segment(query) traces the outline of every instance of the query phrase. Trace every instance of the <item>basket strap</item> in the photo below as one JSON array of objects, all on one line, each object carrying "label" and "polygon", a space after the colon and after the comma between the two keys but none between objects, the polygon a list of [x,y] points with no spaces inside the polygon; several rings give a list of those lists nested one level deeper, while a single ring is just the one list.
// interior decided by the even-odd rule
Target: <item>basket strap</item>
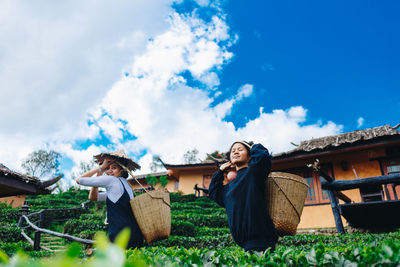
[{"label": "basket strap", "polygon": [[300,220],[300,216],[301,217],[298,211],[292,202],[281,187],[280,186],[275,180],[274,178],[270,177],[269,177],[277,186],[279,189],[283,194],[289,202],[295,211],[297,215],[299,220]]},{"label": "basket strap", "polygon": [[171,207],[169,203],[165,201],[166,200],[162,197],[157,197],[150,194],[152,193],[148,192],[147,192],[149,196],[153,199],[160,199],[169,207]]},{"label": "basket strap", "polygon": [[162,199],[165,204],[169,207],[171,207],[169,203],[167,203],[163,197],[157,197],[152,195],[147,189],[142,186],[142,185],[138,180],[128,168],[122,164],[118,162],[119,165],[126,171],[130,174],[132,178],[136,180],[136,181],[142,188],[146,193],[148,193],[152,199]]}]

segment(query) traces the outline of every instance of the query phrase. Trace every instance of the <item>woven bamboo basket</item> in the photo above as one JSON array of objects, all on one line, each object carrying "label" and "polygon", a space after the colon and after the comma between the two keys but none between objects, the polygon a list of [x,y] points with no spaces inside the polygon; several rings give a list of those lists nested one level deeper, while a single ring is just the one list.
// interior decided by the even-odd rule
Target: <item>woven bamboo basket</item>
[{"label": "woven bamboo basket", "polygon": [[168,238],[171,232],[171,219],[170,196],[168,190],[164,188],[160,188],[153,191],[149,191],[138,196],[130,200],[131,207],[136,220],[143,235],[148,244],[155,241]]},{"label": "woven bamboo basket", "polygon": [[265,183],[265,199],[271,217],[279,236],[291,235],[295,235],[296,233],[307,195],[308,185],[301,176],[282,172],[271,172]]}]

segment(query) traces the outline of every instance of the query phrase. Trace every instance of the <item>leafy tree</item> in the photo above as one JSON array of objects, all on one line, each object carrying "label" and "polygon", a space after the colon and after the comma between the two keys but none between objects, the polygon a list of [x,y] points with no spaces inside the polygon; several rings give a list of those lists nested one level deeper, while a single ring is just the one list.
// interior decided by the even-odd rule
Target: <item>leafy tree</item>
[{"label": "leafy tree", "polygon": [[29,154],[23,161],[21,166],[25,170],[28,175],[39,177],[52,176],[58,173],[60,164],[61,154],[53,150],[46,150],[40,149]]},{"label": "leafy tree", "polygon": [[164,166],[161,161],[160,156],[156,155],[154,156],[153,157],[152,162],[150,164],[150,169],[152,172],[156,172],[162,169],[164,169]]},{"label": "leafy tree", "polygon": [[98,167],[94,160],[92,160],[88,162],[80,162],[79,168],[80,174],[86,173],[87,172],[95,168],[96,167]]},{"label": "leafy tree", "polygon": [[199,152],[196,148],[191,149],[193,150],[188,150],[183,156],[184,163],[186,164],[190,164],[199,162],[201,160],[197,157]]},{"label": "leafy tree", "polygon": [[98,167],[97,163],[93,160],[86,162],[81,161],[79,165],[78,170],[71,175],[72,179],[75,179],[80,176],[84,173],[85,173],[97,167],[98,169]]},{"label": "leafy tree", "polygon": [[146,179],[146,183],[151,186],[153,187],[157,185],[158,182],[160,182],[161,186],[164,187],[168,184],[168,182],[167,175],[163,175],[158,178],[149,174],[148,173],[145,179]]}]

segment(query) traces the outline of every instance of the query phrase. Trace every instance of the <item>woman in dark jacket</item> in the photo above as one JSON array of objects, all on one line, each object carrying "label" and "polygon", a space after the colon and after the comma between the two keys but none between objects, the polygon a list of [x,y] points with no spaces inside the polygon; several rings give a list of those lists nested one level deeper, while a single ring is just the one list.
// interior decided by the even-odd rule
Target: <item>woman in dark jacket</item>
[{"label": "woman in dark jacket", "polygon": [[[271,169],[271,157],[267,149],[260,144],[254,144],[242,141],[239,141],[232,144],[228,156],[229,161],[221,165],[217,172],[213,176],[209,189],[209,197],[220,205],[225,207],[227,215],[230,231],[236,243],[247,251],[264,251],[269,248],[274,251],[278,236],[275,228],[269,214],[264,198],[265,181]],[[226,185],[223,185],[224,177],[224,172],[233,168],[236,172],[236,177]]]}]

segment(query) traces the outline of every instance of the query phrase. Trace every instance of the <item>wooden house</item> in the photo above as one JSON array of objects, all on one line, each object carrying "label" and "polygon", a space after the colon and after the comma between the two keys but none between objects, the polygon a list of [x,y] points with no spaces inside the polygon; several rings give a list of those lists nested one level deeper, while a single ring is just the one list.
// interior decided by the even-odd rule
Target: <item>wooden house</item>
[{"label": "wooden house", "polygon": [[11,170],[2,164],[0,164],[0,202],[4,202],[14,207],[18,207],[24,204],[25,199],[26,195],[30,195],[47,194],[51,193],[51,189],[49,187],[59,181],[62,177],[62,175],[56,177],[47,181],[42,182],[38,178],[31,176],[18,173]]},{"label": "wooden house", "polygon": [[[385,125],[377,127],[303,141],[293,150],[273,155],[272,171],[282,171],[300,175],[308,182],[309,189],[299,228],[313,228],[336,227],[329,198],[327,192],[321,188],[321,181],[319,175],[314,173],[307,165],[312,163],[318,158],[323,169],[335,180],[345,180],[360,179],[400,172],[400,136],[399,125],[395,127]],[[208,160],[193,164],[164,164],[171,174],[169,177],[170,181],[167,187],[170,192],[182,191],[184,194],[195,193],[194,187],[208,188],[212,175],[218,168],[215,161]],[[400,195],[400,187],[393,184],[386,184],[381,186],[373,186],[368,188],[348,190],[344,194],[354,202],[380,200],[397,200]],[[144,176],[138,177],[145,184]],[[343,217],[344,224],[347,224]],[[132,183],[134,187],[138,186]]]}]

